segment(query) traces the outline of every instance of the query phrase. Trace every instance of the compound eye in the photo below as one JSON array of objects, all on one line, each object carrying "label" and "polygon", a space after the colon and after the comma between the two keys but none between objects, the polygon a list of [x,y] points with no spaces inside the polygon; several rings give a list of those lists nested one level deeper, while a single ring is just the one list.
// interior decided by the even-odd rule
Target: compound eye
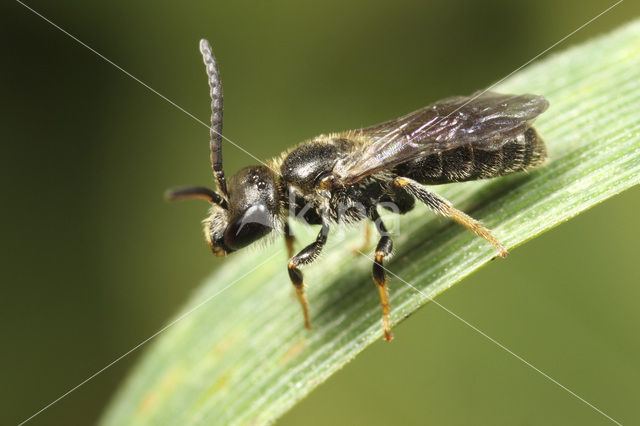
[{"label": "compound eye", "polygon": [[249,208],[238,218],[231,222],[225,231],[224,238],[224,242],[226,246],[233,250],[237,250],[248,245],[269,233],[273,229],[272,220],[267,208],[263,205],[257,205]]}]

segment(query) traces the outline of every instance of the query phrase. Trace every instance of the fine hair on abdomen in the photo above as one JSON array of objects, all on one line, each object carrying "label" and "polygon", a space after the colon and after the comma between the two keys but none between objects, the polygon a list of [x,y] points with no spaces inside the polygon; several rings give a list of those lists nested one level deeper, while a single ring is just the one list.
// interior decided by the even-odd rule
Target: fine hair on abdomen
[{"label": "fine hair on abdomen", "polygon": [[543,163],[546,158],[546,149],[544,143],[534,128],[529,127],[522,133],[513,138],[496,149],[489,149],[483,148],[481,143],[465,145],[448,150],[413,159],[396,167],[394,171],[400,176],[408,177],[424,184],[440,184],[489,178],[501,176],[530,169]]}]

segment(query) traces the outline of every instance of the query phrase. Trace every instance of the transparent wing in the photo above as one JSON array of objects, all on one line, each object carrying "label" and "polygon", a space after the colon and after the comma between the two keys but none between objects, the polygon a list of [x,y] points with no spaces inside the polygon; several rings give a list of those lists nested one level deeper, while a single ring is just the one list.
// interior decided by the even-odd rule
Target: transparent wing
[{"label": "transparent wing", "polygon": [[334,175],[343,183],[351,183],[377,171],[393,167],[417,156],[424,156],[468,144],[487,150],[497,149],[507,142],[510,136],[514,136],[524,131],[536,117],[546,110],[548,103],[542,96],[530,95],[507,95],[489,92],[466,97],[458,96],[445,99],[397,119],[356,131],[364,141],[354,152],[337,163],[334,169]]}]

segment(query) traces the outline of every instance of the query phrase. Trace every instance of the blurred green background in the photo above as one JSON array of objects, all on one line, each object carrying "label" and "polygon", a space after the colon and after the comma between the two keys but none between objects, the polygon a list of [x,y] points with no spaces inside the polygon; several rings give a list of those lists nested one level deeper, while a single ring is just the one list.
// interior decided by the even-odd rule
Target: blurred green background
[{"label": "blurred green background", "polygon": [[[18,3],[6,2],[0,8],[3,19],[2,113],[2,254],[0,424],[14,424],[26,418],[161,328],[198,284],[222,260],[213,258],[202,239],[199,222],[207,211],[203,203],[168,205],[161,199],[165,188],[179,184],[211,184],[206,128],[59,31]],[[611,5],[608,1],[372,1],[112,2],[93,4],[77,1],[54,3],[37,0],[27,4],[205,122],[208,118],[208,92],[197,44],[199,37],[208,37],[220,62],[225,94],[225,135],[260,158],[272,157],[291,144],[325,131],[354,128],[390,119],[448,95],[470,93],[501,78]],[[440,297],[439,301],[616,419],[629,424],[640,422],[637,384],[640,380],[638,226],[640,190],[636,187],[514,251],[507,261],[495,262]],[[430,303],[397,328],[394,344],[377,343],[281,419],[281,425],[368,424],[608,424],[602,416]],[[33,424],[92,424],[144,348],[128,356],[34,419]],[[612,29],[640,14],[640,3],[626,1],[567,40],[555,52]],[[224,163],[228,174],[255,161],[227,144]]]}]

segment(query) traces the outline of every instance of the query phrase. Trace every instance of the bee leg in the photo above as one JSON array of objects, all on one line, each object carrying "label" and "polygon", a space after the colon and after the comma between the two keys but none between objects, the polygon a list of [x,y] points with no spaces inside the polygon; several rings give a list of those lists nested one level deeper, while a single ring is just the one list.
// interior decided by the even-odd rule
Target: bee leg
[{"label": "bee leg", "polygon": [[498,252],[499,256],[503,258],[507,256],[507,251],[496,238],[492,235],[490,230],[485,227],[478,221],[465,214],[465,213],[453,207],[450,202],[434,193],[425,189],[422,185],[410,179],[402,177],[397,177],[394,181],[395,185],[404,189],[424,203],[430,208],[439,213],[452,219],[461,225],[470,230],[493,245]]},{"label": "bee leg", "polygon": [[389,295],[385,270],[383,264],[384,259],[390,255],[392,250],[393,244],[388,232],[381,219],[375,207],[371,207],[369,213],[369,217],[374,223],[378,232],[381,236],[376,248],[375,255],[375,261],[373,267],[373,279],[378,288],[382,309],[382,323],[384,334],[384,340],[391,341],[393,336],[390,330],[390,323],[389,319],[390,311]]},{"label": "bee leg", "polygon": [[284,229],[284,233],[285,243],[287,250],[288,254],[288,258],[292,258],[294,254],[294,249],[295,237],[292,231],[288,222],[285,222]]},{"label": "bee leg", "polygon": [[369,246],[371,242],[371,231],[370,227],[368,223],[365,223],[364,232],[365,239],[361,246],[358,248],[353,249],[353,253],[356,254],[360,254],[360,253],[365,251]]},{"label": "bee leg", "polygon": [[299,268],[312,262],[317,258],[326,242],[329,230],[329,226],[323,223],[322,228],[317,237],[316,241],[306,247],[296,255],[290,258],[288,265],[288,272],[291,280],[295,288],[297,297],[301,305],[304,314],[305,326],[308,330],[311,328],[310,323],[308,305],[304,289],[304,284],[303,275]]}]

